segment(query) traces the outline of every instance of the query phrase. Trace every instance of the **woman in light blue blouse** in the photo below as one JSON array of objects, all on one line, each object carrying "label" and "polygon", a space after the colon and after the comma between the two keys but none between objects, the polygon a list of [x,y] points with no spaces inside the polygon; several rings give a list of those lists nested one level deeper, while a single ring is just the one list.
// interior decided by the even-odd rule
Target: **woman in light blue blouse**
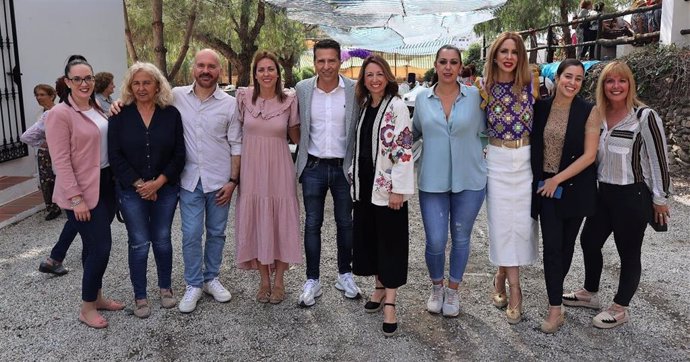
[{"label": "woman in light blue blouse", "polygon": [[[462,279],[470,252],[470,239],[472,227],[484,200],[487,174],[480,134],[485,128],[485,114],[480,107],[481,99],[478,89],[460,84],[457,79],[462,67],[461,54],[458,48],[445,44],[437,52],[434,66],[438,80],[435,85],[416,97],[413,127],[415,138],[423,138],[422,153],[418,181],[420,205],[426,236],[426,246],[425,257],[432,285],[432,291],[427,303],[427,310],[431,313],[442,313],[447,317],[456,317],[459,313],[458,287]],[[449,281],[444,289],[444,275],[445,253],[449,224],[452,243],[450,258]]]}]

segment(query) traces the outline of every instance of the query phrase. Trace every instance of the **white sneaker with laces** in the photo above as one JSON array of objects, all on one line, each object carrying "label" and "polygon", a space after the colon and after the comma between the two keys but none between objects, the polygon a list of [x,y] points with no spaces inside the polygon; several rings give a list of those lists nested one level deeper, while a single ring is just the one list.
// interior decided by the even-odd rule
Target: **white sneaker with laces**
[{"label": "white sneaker with laces", "polygon": [[441,284],[436,285],[435,283],[432,287],[432,291],[430,296],[427,302],[427,311],[431,313],[437,314],[441,312],[442,310],[444,299],[444,286]]},{"label": "white sneaker with laces", "polygon": [[361,291],[354,281],[352,273],[348,272],[349,273],[339,274],[338,279],[334,287],[339,290],[344,292],[345,296],[350,299],[357,299],[361,298]]},{"label": "white sneaker with laces", "polygon": [[443,316],[446,317],[457,317],[459,314],[459,297],[457,289],[445,288],[444,300],[442,308]]},{"label": "white sneaker with laces", "polygon": [[201,288],[194,287],[189,285],[186,286],[186,291],[184,295],[178,304],[178,309],[183,313],[189,313],[195,310],[198,300],[202,297],[202,292]]},{"label": "white sneaker with laces", "polygon": [[204,292],[213,296],[215,300],[222,303],[230,301],[231,297],[231,293],[222,285],[218,278],[213,279],[204,283],[203,290]]},{"label": "white sneaker with laces", "polygon": [[308,279],[303,288],[303,293],[299,297],[298,304],[302,307],[312,307],[315,303],[315,298],[322,296],[321,284],[319,279]]}]

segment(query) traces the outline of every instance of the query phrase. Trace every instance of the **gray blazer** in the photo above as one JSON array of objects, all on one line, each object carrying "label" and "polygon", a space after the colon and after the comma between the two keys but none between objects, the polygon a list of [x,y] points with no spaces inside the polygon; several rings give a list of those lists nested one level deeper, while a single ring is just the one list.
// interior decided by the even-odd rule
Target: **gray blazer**
[{"label": "gray blazer", "polygon": [[[311,104],[313,91],[317,77],[313,77],[301,81],[295,86],[298,99],[299,112],[300,116],[300,130],[301,134],[298,153],[296,163],[296,172],[299,180],[306,165],[308,157],[308,150],[310,139]],[[343,173],[349,181],[348,171],[352,163],[356,124],[359,117],[359,107],[355,101],[355,81],[341,75],[345,85],[346,105],[345,111],[346,133],[347,140],[346,153],[343,162]]]}]

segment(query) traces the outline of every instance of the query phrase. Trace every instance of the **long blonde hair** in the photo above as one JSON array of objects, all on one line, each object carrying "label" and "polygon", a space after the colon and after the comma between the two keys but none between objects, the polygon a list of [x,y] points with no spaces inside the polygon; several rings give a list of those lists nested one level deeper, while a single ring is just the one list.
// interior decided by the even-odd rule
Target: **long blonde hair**
[{"label": "long blonde hair", "polygon": [[605,82],[607,77],[614,75],[619,76],[628,80],[629,88],[626,100],[626,106],[628,110],[645,105],[638,99],[636,91],[636,83],[632,72],[629,66],[624,62],[619,60],[615,60],[606,65],[600,74],[597,82],[596,93],[596,100],[597,106],[602,112],[609,108],[610,103],[605,94]]},{"label": "long blonde hair", "polygon": [[520,35],[514,32],[502,32],[496,39],[489,48],[489,52],[484,67],[484,88],[489,95],[491,88],[496,81],[496,77],[498,72],[498,66],[495,61],[498,52],[502,44],[507,40],[514,40],[517,51],[517,64],[514,72],[515,76],[512,90],[515,95],[519,95],[522,91],[522,87],[531,83],[531,75],[528,63],[527,54],[523,40]]}]

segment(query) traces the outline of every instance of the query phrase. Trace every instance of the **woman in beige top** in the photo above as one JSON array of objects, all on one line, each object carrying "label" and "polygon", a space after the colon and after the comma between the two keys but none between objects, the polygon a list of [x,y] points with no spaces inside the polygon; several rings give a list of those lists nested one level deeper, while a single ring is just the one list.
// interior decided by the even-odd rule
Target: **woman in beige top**
[{"label": "woman in beige top", "polygon": [[596,169],[594,162],[596,156],[601,117],[596,107],[577,96],[581,88],[584,77],[584,67],[580,61],[573,59],[566,59],[558,67],[556,75],[556,93],[553,98],[539,101],[534,105],[534,122],[531,137],[531,163],[533,175],[532,217],[540,221],[543,244],[544,273],[549,301],[549,311],[546,319],[541,326],[541,330],[546,333],[555,333],[564,322],[564,310],[562,304],[563,281],[569,269],[573,254],[575,241],[584,217],[594,214],[596,203]]}]

